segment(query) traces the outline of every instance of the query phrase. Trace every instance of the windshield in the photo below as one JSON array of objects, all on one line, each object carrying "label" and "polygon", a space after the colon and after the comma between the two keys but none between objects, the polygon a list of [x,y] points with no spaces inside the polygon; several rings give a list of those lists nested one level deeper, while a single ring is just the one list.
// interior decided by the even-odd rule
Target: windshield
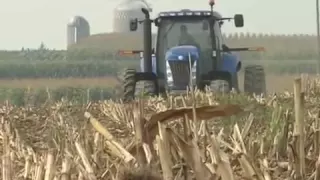
[{"label": "windshield", "polygon": [[166,19],[161,19],[160,25],[158,33],[157,43],[158,45],[156,50],[158,54],[159,61],[156,62],[160,63],[156,66],[161,67],[159,70],[165,68],[165,63],[164,59],[165,57],[165,53],[171,48],[178,45],[193,45],[197,47],[202,51],[208,50],[212,49],[211,44],[210,34],[210,30],[209,26],[205,31],[203,28],[203,23],[209,23],[207,19],[206,20],[197,18],[187,17],[189,18],[182,18],[180,16],[178,20],[174,18]]},{"label": "windshield", "polygon": [[166,51],[172,47],[179,45],[194,45],[201,49],[211,49],[210,31],[208,27],[207,30],[203,30],[203,25],[205,22],[208,23],[208,20],[198,19],[200,18],[194,19],[189,18],[187,19],[183,19],[181,18],[178,22],[177,19],[165,19],[161,20],[161,25],[160,29],[158,33],[159,37],[158,36],[159,45],[157,51],[159,51],[161,55],[164,55]]},{"label": "windshield", "polygon": [[[209,25],[209,20],[207,19],[196,17],[189,17],[185,18],[177,17],[180,20],[174,18],[166,19],[161,19],[160,25],[158,33],[157,43],[158,45],[156,50],[158,54],[159,61],[157,67],[163,67],[157,70],[159,70],[165,67],[165,63],[164,59],[165,57],[165,53],[171,48],[178,45],[193,45],[199,48],[202,54],[212,54],[212,50],[211,35]],[[217,47],[222,47],[223,41],[221,31],[218,22],[215,22],[213,27],[216,37]],[[207,24],[207,28],[203,28],[205,23]]]}]

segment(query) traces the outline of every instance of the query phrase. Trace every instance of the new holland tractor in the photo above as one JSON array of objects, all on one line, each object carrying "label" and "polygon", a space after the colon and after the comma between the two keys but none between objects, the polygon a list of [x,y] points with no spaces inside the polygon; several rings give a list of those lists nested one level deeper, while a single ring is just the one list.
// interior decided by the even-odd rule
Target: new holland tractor
[{"label": "new holland tractor", "polygon": [[[244,22],[242,14],[237,14],[232,18],[224,18],[218,13],[213,10],[214,1],[210,1],[211,10],[192,11],[185,9],[178,11],[160,12],[157,18],[151,19],[147,9],[141,9],[145,16],[144,20],[133,19],[130,23],[130,31],[136,31],[139,23],[143,23],[144,27],[144,51],[123,51],[123,53],[139,53],[144,54],[140,61],[142,66],[139,72],[134,69],[126,69],[123,81],[123,100],[128,101],[133,100],[138,94],[142,92],[150,96],[171,93],[173,94],[185,92],[191,84],[198,89],[203,90],[209,89],[218,92],[228,92],[233,89],[239,92],[238,77],[238,73],[241,69],[242,64],[236,55],[231,52],[236,51],[258,51],[262,48],[230,48],[224,43],[221,30],[221,26],[225,20],[234,20],[235,27],[243,27]],[[245,66],[244,85],[244,91],[250,93],[254,93],[258,94],[265,93],[266,89],[264,68],[258,65]],[[157,28],[157,34],[154,48],[152,48],[152,34],[151,27],[153,22]]]}]

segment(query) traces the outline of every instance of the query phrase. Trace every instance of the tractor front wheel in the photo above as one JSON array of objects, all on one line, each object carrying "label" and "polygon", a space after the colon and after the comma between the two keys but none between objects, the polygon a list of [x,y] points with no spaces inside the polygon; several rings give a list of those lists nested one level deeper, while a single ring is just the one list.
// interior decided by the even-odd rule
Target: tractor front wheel
[{"label": "tractor front wheel", "polygon": [[228,93],[230,91],[230,87],[229,83],[225,80],[214,80],[210,82],[210,87],[211,91],[215,92],[224,93]]},{"label": "tractor front wheel", "polygon": [[139,97],[148,96],[154,96],[156,91],[155,90],[155,85],[153,81],[138,81],[140,82],[136,82],[135,97],[141,96]]}]

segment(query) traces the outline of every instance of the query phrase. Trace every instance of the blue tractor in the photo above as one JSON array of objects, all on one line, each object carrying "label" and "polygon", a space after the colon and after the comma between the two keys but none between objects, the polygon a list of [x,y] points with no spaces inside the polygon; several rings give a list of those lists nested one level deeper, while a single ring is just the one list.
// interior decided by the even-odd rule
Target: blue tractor
[{"label": "blue tractor", "polygon": [[[260,50],[253,48],[229,48],[224,44],[221,31],[221,26],[225,20],[234,20],[236,27],[243,27],[244,22],[242,14],[235,15],[234,18],[224,18],[218,13],[212,10],[214,3],[210,3],[211,10],[192,11],[185,9],[178,11],[161,12],[156,19],[151,19],[147,9],[141,9],[146,18],[142,21],[135,19],[130,22],[130,31],[136,31],[139,23],[144,23],[144,50],[132,52],[144,54],[141,58],[141,70],[130,69],[126,69],[123,81],[123,101],[129,101],[135,98],[137,94],[142,92],[152,95],[157,95],[171,93],[178,93],[185,92],[187,88],[191,85],[201,90],[211,89],[211,91],[224,92],[228,92],[233,89],[239,92],[238,77],[238,73],[241,68],[241,61],[231,51],[243,51]],[[245,66],[244,91],[251,93],[265,93],[266,89],[264,68],[258,65]],[[157,34],[154,48],[152,48],[152,38],[151,25],[153,22],[157,28]],[[204,88],[207,86],[211,88]]]}]

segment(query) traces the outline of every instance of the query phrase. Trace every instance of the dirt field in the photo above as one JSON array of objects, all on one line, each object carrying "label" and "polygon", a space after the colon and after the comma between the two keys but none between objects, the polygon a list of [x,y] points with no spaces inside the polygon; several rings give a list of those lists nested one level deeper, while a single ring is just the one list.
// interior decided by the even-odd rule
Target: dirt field
[{"label": "dirt field", "polygon": [[54,88],[63,86],[82,87],[112,87],[116,85],[117,84],[117,80],[115,78],[111,77],[103,77],[99,78],[75,78],[55,79],[49,79],[45,78],[37,79],[26,79],[6,80],[0,79],[0,88],[2,87],[17,88],[24,88],[29,86],[32,88],[46,88],[44,87]]},{"label": "dirt field", "polygon": [[[293,80],[297,77],[299,77],[299,75],[281,75],[267,74],[266,77],[266,81],[267,89],[268,93],[278,92],[289,91],[293,91]],[[240,73],[239,78],[239,85],[241,89],[242,91],[243,89],[244,79],[244,75]]]},{"label": "dirt field", "polygon": [[[86,79],[78,78],[56,79],[28,79],[6,80],[0,80],[0,87],[21,88],[27,87],[29,86],[33,88],[42,88],[46,87],[53,88],[64,86],[83,87],[112,87],[118,84],[117,79],[110,77],[105,77],[101,78],[84,78]],[[297,75],[281,75],[267,74],[266,78],[267,88],[269,93],[285,91],[285,90],[292,91],[293,89],[293,85],[292,83],[294,78],[299,76]],[[239,74],[239,84],[242,91],[243,89],[243,81],[244,79],[243,74]]]}]

